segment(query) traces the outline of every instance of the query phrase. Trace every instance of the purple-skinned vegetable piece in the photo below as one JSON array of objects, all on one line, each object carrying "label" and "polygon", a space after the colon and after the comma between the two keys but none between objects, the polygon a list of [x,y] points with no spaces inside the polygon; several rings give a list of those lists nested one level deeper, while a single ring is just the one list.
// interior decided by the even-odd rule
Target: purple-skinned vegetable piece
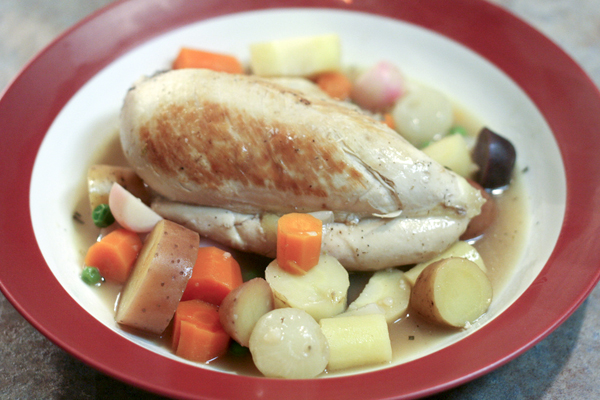
[{"label": "purple-skinned vegetable piece", "polygon": [[472,154],[473,160],[479,167],[475,180],[486,189],[494,189],[503,187],[509,185],[516,160],[516,150],[511,142],[488,128],[483,128],[479,134],[477,141]]}]

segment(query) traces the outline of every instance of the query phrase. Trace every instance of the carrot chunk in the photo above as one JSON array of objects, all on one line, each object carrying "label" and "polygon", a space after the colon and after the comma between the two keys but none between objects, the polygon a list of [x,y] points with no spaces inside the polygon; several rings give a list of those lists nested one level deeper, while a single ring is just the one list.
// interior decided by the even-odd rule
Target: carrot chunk
[{"label": "carrot chunk", "polygon": [[94,244],[89,248],[84,260],[85,265],[98,268],[102,277],[108,281],[119,283],[124,283],[129,276],[136,259],[142,247],[142,242],[137,233],[120,228],[110,233]]},{"label": "carrot chunk", "polygon": [[389,127],[393,129],[395,129],[395,122],[393,116],[389,113],[384,113],[383,116],[383,123],[384,123]]},{"label": "carrot chunk", "polygon": [[317,75],[314,79],[315,83],[326,93],[333,98],[340,100],[344,100],[349,98],[352,88],[352,83],[348,77],[341,72],[333,71],[331,72],[325,72]]},{"label": "carrot chunk", "polygon": [[283,269],[293,274],[302,275],[318,264],[321,251],[322,233],[322,221],[309,214],[295,213],[291,213],[279,217],[277,231],[277,261],[279,266]]},{"label": "carrot chunk", "polygon": [[229,335],[224,331],[219,320],[218,308],[214,305],[198,300],[180,301],[174,317],[173,348],[176,355],[189,360],[199,362],[207,362],[223,354],[227,351],[230,339]]},{"label": "carrot chunk", "polygon": [[240,266],[231,254],[216,247],[202,247],[198,249],[198,255],[192,272],[192,276],[188,282],[182,297],[182,301],[194,299],[198,299],[219,306],[227,294],[238,286],[242,284],[243,280]]},{"label": "carrot chunk", "polygon": [[183,47],[174,61],[173,65],[173,69],[192,68],[203,68],[221,72],[236,73],[240,74],[245,72],[241,63],[236,57],[229,55],[199,50]]}]

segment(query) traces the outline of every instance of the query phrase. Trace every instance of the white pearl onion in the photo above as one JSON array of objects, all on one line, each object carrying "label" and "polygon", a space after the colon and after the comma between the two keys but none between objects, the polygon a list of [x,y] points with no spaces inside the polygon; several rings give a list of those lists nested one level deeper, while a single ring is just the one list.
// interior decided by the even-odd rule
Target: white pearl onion
[{"label": "white pearl onion", "polygon": [[417,87],[404,96],[397,102],[392,111],[392,116],[394,120],[396,129],[400,134],[416,147],[420,147],[430,141],[439,139],[445,135],[451,127],[453,122],[453,111],[451,103],[443,94],[436,90],[426,87]]}]

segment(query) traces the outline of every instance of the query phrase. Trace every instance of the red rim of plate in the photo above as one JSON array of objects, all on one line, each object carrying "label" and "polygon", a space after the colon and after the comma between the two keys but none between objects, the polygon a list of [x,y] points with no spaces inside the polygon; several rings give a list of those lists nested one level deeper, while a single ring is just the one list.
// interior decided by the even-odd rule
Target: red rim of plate
[{"label": "red rim of plate", "polygon": [[[600,186],[600,136],[594,134],[600,125],[600,93],[580,67],[553,43],[527,24],[499,7],[482,1],[464,0],[432,0],[425,3],[419,0],[355,2],[351,0],[243,0],[227,2],[214,1],[158,0],[124,0],[112,4],[83,21],[58,38],[27,65],[4,93],[0,101],[0,133],[3,144],[0,155],[3,212],[0,218],[0,287],[7,298],[28,321],[56,344],[98,370],[141,388],[177,398],[232,398],[241,393],[246,397],[274,398],[283,395],[289,399],[317,397],[350,399],[407,398],[428,395],[456,386],[491,371],[532,347],[558,326],[583,302],[600,278],[599,234],[600,217],[595,189]],[[512,78],[529,96],[545,117],[555,135],[564,161],[567,179],[567,205],[563,227],[552,256],[536,280],[516,302],[498,317],[466,339],[433,354],[406,364],[356,376],[318,379],[307,382],[239,376],[198,368],[160,356],[133,343],[110,330],[81,308],[66,292],[51,273],[38,249],[31,224],[29,209],[29,183],[36,154],[47,129],[65,104],[86,81],[120,55],[153,37],[186,24],[229,13],[265,9],[271,7],[322,7],[366,12],[394,18],[430,29],[461,43],[490,61]]]}]

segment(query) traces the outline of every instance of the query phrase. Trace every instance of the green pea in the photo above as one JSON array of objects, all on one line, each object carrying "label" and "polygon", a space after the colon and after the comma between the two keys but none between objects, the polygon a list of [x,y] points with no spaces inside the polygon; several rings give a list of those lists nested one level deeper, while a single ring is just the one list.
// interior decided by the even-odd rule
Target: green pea
[{"label": "green pea", "polygon": [[451,128],[449,132],[449,135],[455,134],[459,134],[463,136],[467,136],[467,131],[464,127],[460,126],[455,126]]},{"label": "green pea", "polygon": [[249,349],[248,348],[243,346],[236,342],[236,341],[232,340],[229,347],[229,353],[234,356],[239,357],[244,356],[249,353]]},{"label": "green pea", "polygon": [[81,274],[81,278],[86,284],[90,285],[94,285],[102,281],[102,277],[97,267],[85,267],[82,272]]},{"label": "green pea", "polygon": [[94,209],[92,213],[92,217],[94,224],[98,227],[102,228],[110,226],[115,220],[111,212],[108,204],[100,204]]},{"label": "green pea", "polygon": [[434,142],[432,141],[428,141],[424,143],[418,148],[422,150],[423,149],[427,147]]},{"label": "green pea", "polygon": [[257,268],[242,268],[242,274],[243,282],[246,282],[250,280],[259,277],[263,277],[264,279],[264,270],[260,270]]}]

